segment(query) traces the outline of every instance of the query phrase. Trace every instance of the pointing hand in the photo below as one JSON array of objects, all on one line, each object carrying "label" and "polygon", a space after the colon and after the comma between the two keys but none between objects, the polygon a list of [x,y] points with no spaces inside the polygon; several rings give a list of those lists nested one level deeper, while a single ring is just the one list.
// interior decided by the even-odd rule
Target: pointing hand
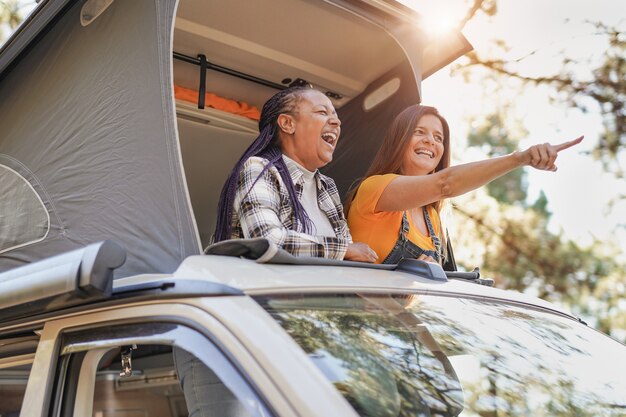
[{"label": "pointing hand", "polygon": [[573,140],[554,145],[547,143],[533,146],[522,152],[528,165],[532,166],[534,168],[542,170],[555,171],[557,170],[555,163],[559,152],[574,146],[581,142],[585,136],[581,136]]}]

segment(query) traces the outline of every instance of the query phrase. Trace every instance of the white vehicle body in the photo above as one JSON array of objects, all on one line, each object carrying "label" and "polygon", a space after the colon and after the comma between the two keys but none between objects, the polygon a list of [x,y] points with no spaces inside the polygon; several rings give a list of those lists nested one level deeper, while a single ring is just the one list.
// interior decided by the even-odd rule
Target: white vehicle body
[{"label": "white vehicle body", "polygon": [[[316,265],[260,264],[252,260],[212,255],[190,257],[172,274],[133,276],[116,281],[110,296],[93,295],[64,309],[62,302],[28,302],[31,313],[0,325],[5,342],[0,363],[0,390],[22,389],[24,397],[21,416],[128,414],[131,409],[149,416],[182,416],[180,403],[182,396],[171,357],[171,347],[185,349],[213,366],[222,381],[248,408],[249,415],[300,416],[358,416],[354,408],[366,404],[376,409],[367,397],[344,398],[333,379],[339,362],[305,349],[297,343],[299,336],[276,321],[264,300],[271,299],[299,303],[310,298],[324,300],[322,310],[333,313],[332,299],[365,300],[370,307],[383,306],[366,314],[394,316],[414,312],[416,316],[432,302],[443,304],[458,321],[450,321],[451,330],[463,324],[464,307],[484,309],[485,316],[471,314],[466,318],[487,341],[492,338],[503,358],[484,358],[478,346],[459,346],[472,354],[456,354],[440,329],[441,323],[417,321],[412,325],[403,320],[407,332],[417,331],[424,361],[428,352],[441,352],[454,369],[455,383],[461,385],[464,401],[448,415],[470,415],[489,408],[475,398],[482,389],[471,381],[485,377],[478,368],[501,362],[504,369],[520,360],[530,368],[517,368],[518,375],[499,374],[514,381],[542,371],[548,381],[556,374],[576,387],[570,401],[587,406],[589,410],[620,415],[619,402],[623,391],[624,346],[582,324],[569,314],[542,300],[461,280],[437,281],[427,274],[402,270],[386,270],[356,266]],[[501,404],[491,410],[504,415],[521,415],[546,409],[553,389],[556,400],[563,394],[561,386],[535,386],[537,398],[523,391],[506,394],[523,399],[528,409],[514,412]],[[117,374],[124,345],[142,347],[159,345],[162,349],[134,360],[130,377]],[[551,371],[533,369],[546,363],[526,356],[532,352],[552,352]],[[541,336],[551,321],[560,329],[559,347]],[[398,403],[373,415],[412,415]],[[526,321],[531,330],[537,317],[545,328],[533,336],[524,329]],[[29,378],[16,378],[15,371],[30,367]],[[404,300],[413,299],[408,305],[388,304],[389,300]],[[5,301],[6,314],[21,306]],[[519,329],[513,334],[501,334],[500,329]],[[581,369],[566,369],[571,359]],[[509,311],[510,319],[499,317],[499,311]],[[80,257],[69,263],[68,258],[58,266],[68,263],[81,264]],[[591,382],[578,379],[581,371]],[[3,396],[0,407],[6,406],[7,396]],[[566,409],[553,415],[569,415]],[[32,341],[37,334],[36,354]],[[384,338],[377,341],[395,346]],[[113,355],[113,362],[102,359]],[[383,389],[375,384],[371,390]]]}]

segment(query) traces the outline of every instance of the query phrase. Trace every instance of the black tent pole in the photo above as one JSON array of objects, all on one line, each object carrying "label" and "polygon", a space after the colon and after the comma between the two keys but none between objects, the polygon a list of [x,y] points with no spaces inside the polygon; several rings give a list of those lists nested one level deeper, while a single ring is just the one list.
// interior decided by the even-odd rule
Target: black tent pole
[{"label": "black tent pole", "polygon": [[205,107],[206,80],[206,76],[207,62],[205,54],[198,54],[198,58],[200,62],[200,77],[199,86],[198,105],[198,109],[204,109]]}]

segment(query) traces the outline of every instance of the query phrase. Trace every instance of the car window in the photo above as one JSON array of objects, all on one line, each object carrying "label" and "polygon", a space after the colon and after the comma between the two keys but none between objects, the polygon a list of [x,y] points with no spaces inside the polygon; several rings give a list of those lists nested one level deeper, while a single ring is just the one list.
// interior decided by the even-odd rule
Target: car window
[{"label": "car window", "polygon": [[63,384],[58,384],[55,411],[62,416],[91,415],[95,417],[168,417],[218,415],[239,417],[268,416],[266,408],[245,381],[221,353],[207,338],[183,326],[163,323],[144,324],[138,325],[125,325],[109,328],[101,328],[65,335],[59,367],[58,378]]},{"label": "car window", "polygon": [[21,410],[25,392],[35,352],[39,338],[36,334],[0,339],[0,416],[5,417],[17,417]]},{"label": "car window", "polygon": [[362,416],[525,416],[534,415],[567,416],[622,416],[626,407],[626,347],[594,330],[566,317],[509,304],[459,298],[422,295],[398,296],[359,295],[325,296],[298,295],[263,298],[258,300],[305,351],[322,372]]}]

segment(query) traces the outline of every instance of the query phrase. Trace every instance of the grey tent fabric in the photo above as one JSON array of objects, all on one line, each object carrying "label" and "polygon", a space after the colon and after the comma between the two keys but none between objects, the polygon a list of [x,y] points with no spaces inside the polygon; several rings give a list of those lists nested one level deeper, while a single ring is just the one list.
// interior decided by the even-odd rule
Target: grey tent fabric
[{"label": "grey tent fabric", "polygon": [[128,251],[128,261],[116,271],[116,277],[145,273],[166,273],[174,271],[185,257],[200,253],[200,246],[184,181],[176,132],[171,77],[171,34],[176,0],[116,1],[87,28],[80,25],[80,1],[69,8],[51,30],[29,49],[0,81],[0,153],[33,187],[41,197],[50,217],[50,232],[42,241],[0,253],[0,272],[5,270],[106,239],[121,243]]},{"label": "grey tent fabric", "polygon": [[27,180],[16,171],[5,165],[0,164],[0,208],[0,253],[43,240],[49,231],[49,215],[41,199]]}]

